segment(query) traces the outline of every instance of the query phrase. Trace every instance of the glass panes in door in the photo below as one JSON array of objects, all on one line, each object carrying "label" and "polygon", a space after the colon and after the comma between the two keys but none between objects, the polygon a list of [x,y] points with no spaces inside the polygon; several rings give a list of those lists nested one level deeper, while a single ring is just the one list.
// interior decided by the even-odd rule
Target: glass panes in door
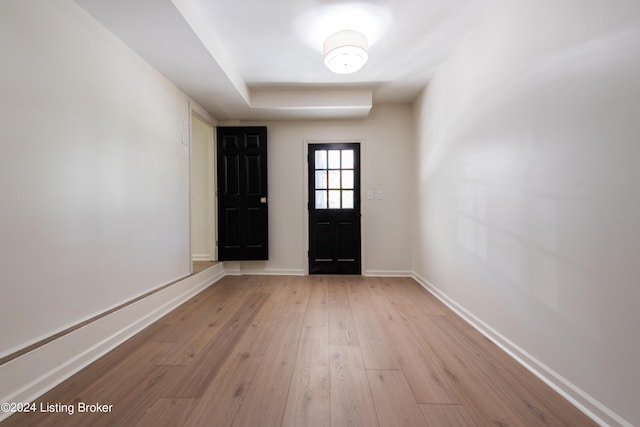
[{"label": "glass panes in door", "polygon": [[335,150],[319,150],[315,151],[315,160],[314,164],[315,174],[315,209],[354,209],[354,155],[353,150],[349,149]]}]

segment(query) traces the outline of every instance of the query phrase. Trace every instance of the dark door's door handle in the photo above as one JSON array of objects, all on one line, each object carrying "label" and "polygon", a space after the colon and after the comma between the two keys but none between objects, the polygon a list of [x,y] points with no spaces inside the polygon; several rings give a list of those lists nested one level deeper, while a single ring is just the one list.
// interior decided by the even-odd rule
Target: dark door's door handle
[{"label": "dark door's door handle", "polygon": [[267,202],[267,197],[261,197],[260,201],[262,204],[266,204]]}]

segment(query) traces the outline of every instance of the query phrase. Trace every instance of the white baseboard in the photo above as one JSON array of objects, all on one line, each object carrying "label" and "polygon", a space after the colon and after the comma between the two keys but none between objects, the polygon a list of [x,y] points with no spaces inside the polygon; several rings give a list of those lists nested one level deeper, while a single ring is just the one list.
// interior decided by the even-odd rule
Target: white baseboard
[{"label": "white baseboard", "polygon": [[263,267],[264,262],[254,262],[224,261],[224,270],[226,275],[266,275],[301,276],[305,275],[305,271],[302,269],[279,269]]},{"label": "white baseboard", "polygon": [[[14,359],[0,366],[0,402],[31,402],[40,396],[128,339],[161,317],[223,277],[224,273],[222,266],[217,265],[200,273],[189,276],[184,279],[129,305]],[[0,412],[0,421],[8,417],[10,413]]]},{"label": "white baseboard", "polygon": [[213,261],[213,256],[210,254],[192,254],[192,261]]},{"label": "white baseboard", "polygon": [[474,315],[427,280],[413,272],[413,278],[428,291],[450,308],[527,369],[569,401],[589,417],[601,426],[633,427],[632,425],[600,402],[579,388],[533,356],[485,323]]},{"label": "white baseboard", "polygon": [[267,275],[288,276],[304,276],[305,274],[304,270],[290,269],[244,269],[240,272],[245,275]]},{"label": "white baseboard", "polygon": [[412,271],[392,270],[365,270],[363,275],[369,277],[414,277],[414,273]]}]

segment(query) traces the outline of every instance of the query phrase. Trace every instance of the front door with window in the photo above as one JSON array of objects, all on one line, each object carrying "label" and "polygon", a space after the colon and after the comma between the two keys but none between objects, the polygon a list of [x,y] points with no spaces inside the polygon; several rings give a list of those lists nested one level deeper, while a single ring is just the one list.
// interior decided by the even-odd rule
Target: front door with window
[{"label": "front door with window", "polygon": [[309,186],[309,274],[361,274],[361,231],[360,192],[360,145],[356,143],[344,143],[342,144],[309,144],[308,156]]}]

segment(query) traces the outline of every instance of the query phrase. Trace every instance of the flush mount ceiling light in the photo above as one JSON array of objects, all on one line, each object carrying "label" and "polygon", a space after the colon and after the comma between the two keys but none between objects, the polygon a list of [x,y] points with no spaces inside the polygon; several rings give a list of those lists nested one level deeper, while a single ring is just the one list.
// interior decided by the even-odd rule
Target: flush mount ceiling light
[{"label": "flush mount ceiling light", "polygon": [[324,62],[327,67],[335,73],[342,74],[348,74],[358,71],[368,61],[368,52],[367,54],[368,42],[366,36],[359,32],[351,30],[345,30],[334,33],[324,41]]}]

